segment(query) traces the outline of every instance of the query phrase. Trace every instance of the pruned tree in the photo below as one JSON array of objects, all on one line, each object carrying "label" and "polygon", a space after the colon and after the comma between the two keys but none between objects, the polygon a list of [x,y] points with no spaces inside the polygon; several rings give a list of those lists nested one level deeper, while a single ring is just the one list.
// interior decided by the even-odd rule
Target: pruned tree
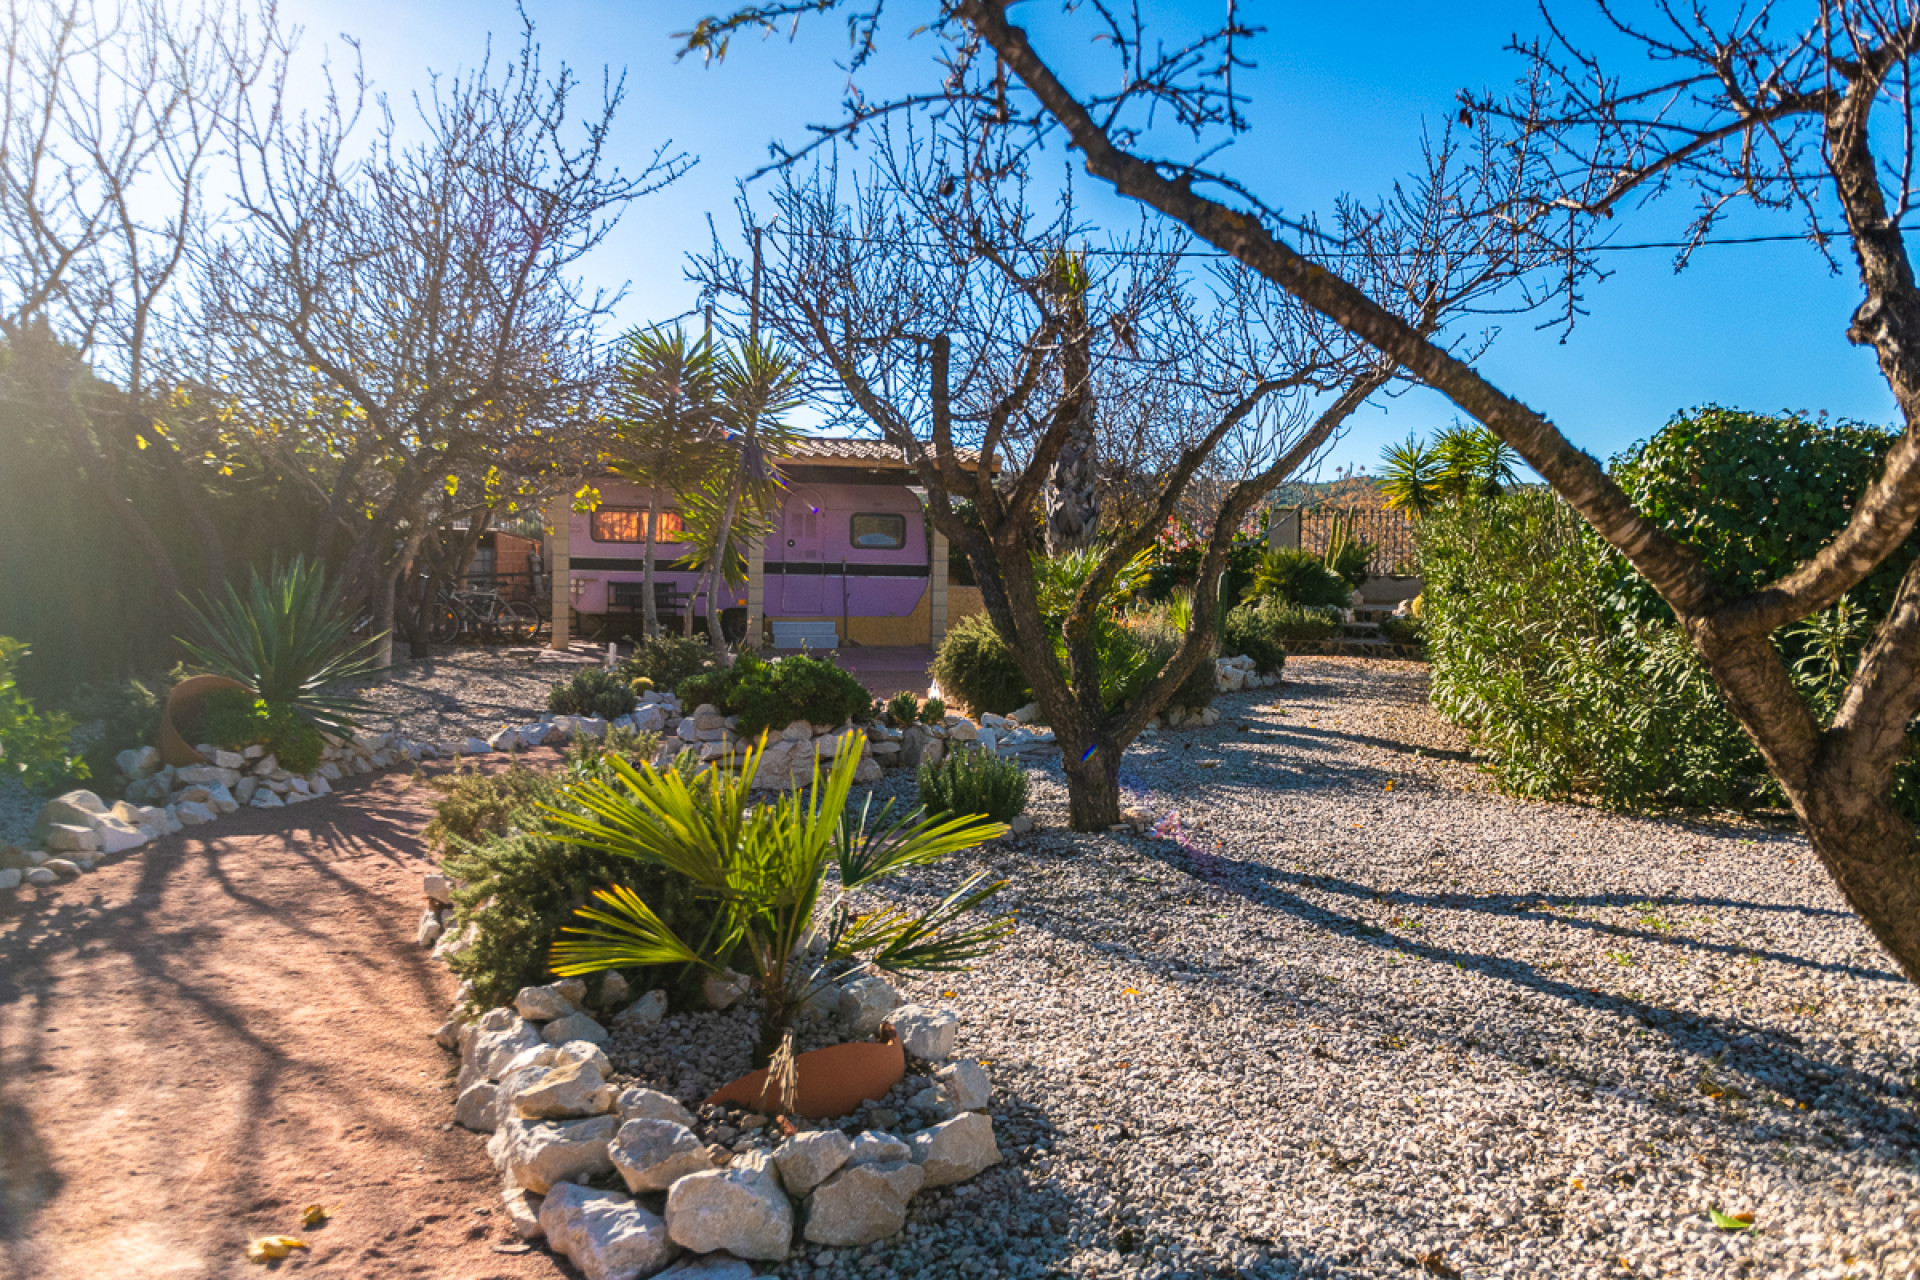
[{"label": "pruned tree", "polygon": [[63,430],[90,483],[172,595],[188,586],[164,535],[125,491],[121,480],[132,456],[165,472],[199,544],[201,587],[224,581],[226,552],[200,489],[223,462],[177,391],[185,379],[181,350],[198,344],[178,305],[192,255],[210,224],[208,178],[217,165],[221,121],[279,56],[280,40],[272,11],[135,0],[103,9],[91,0],[37,3],[9,0],[0,20],[0,335],[12,355],[4,381],[8,397],[35,404],[44,421]]},{"label": "pruned tree", "polygon": [[[1011,644],[1064,753],[1073,826],[1101,830],[1118,820],[1120,755],[1200,663],[1212,659],[1219,600],[1201,590],[1179,650],[1133,699],[1115,707],[1105,702],[1095,627],[1121,571],[1154,542],[1198,475],[1233,456],[1238,466],[1210,521],[1201,582],[1216,580],[1248,511],[1326,445],[1358,406],[1393,383],[1396,368],[1232,264],[1197,288],[1178,242],[1149,232],[1081,250],[1090,230],[1077,220],[1069,194],[1037,206],[1028,192],[1036,161],[992,117],[1000,86],[977,64],[947,86],[964,109],[929,108],[913,126],[873,128],[874,166],[863,180],[844,182],[830,165],[805,176],[787,167],[773,198],[780,212],[760,294],[761,320],[830,373],[847,407],[902,450],[927,492],[932,524],[966,551],[990,616]],[[1344,204],[1335,215],[1362,274],[1403,308],[1409,324],[1430,334],[1532,261],[1524,230],[1490,242],[1448,210],[1511,175],[1503,152],[1460,147],[1449,137],[1432,148],[1433,168],[1415,188],[1372,210]],[[1035,558],[1086,539],[1092,520],[1077,462],[1063,485],[1059,464],[1070,443],[1084,448],[1091,405],[1105,401],[1110,417],[1141,411],[1177,446],[1130,523],[1108,527],[1058,629],[1061,658],[1035,588]],[[717,251],[696,272],[712,291],[740,300],[749,290],[738,259]],[[1045,533],[1035,516],[1050,486],[1057,500]],[[1127,381],[1145,385],[1146,394],[1113,395]],[[970,502],[978,523],[960,519],[955,503]]]},{"label": "pruned tree", "polygon": [[295,116],[280,108],[285,70],[234,112],[227,141],[236,156],[236,225],[206,255],[202,308],[213,382],[228,389],[228,414],[248,425],[251,447],[273,468],[306,487],[327,516],[324,552],[341,545],[347,590],[371,606],[378,630],[392,627],[396,579],[431,530],[434,496],[462,473],[522,459],[599,422],[596,335],[613,299],[586,289],[576,274],[582,258],[600,243],[629,201],[677,178],[691,162],[662,148],[637,175],[621,174],[605,155],[622,88],[613,82],[575,135],[576,79],[565,67],[548,79],[529,27],[516,56],[434,84],[405,128],[384,98],[373,98],[374,136],[363,150],[353,141],[368,91],[360,79],[333,91],[315,116]]},{"label": "pruned tree", "polygon": [[[1152,40],[1136,15],[1101,0],[1073,9],[1124,68],[1119,89],[1104,95],[1073,90],[1001,0],[946,0],[934,19],[945,59],[943,97],[968,96],[982,73],[995,78],[995,123],[1035,145],[1056,138],[1075,149],[1089,174],[1186,228],[1444,395],[1506,442],[1660,593],[1788,798],[1816,853],[1848,901],[1909,977],[1920,981],[1920,842],[1889,794],[1920,708],[1920,565],[1910,570],[1827,722],[1796,691],[1772,634],[1831,607],[1911,537],[1920,509],[1920,294],[1901,224],[1915,195],[1915,54],[1920,51],[1920,11],[1888,0],[1822,0],[1793,22],[1771,5],[1735,12],[1721,22],[1697,7],[1659,6],[1644,26],[1599,6],[1613,35],[1646,56],[1642,83],[1617,73],[1550,23],[1547,37],[1518,47],[1529,71],[1514,96],[1462,95],[1463,123],[1499,126],[1506,145],[1551,158],[1470,211],[1489,227],[1525,226],[1559,244],[1557,292],[1572,319],[1594,221],[1673,191],[1697,200],[1690,244],[1705,242],[1727,209],[1741,204],[1796,219],[1816,250],[1840,262],[1842,241],[1861,293],[1846,336],[1874,352],[1904,427],[1877,477],[1823,549],[1758,591],[1727,591],[1680,536],[1640,513],[1598,463],[1433,332],[1424,331],[1359,274],[1319,259],[1310,242],[1242,184],[1195,161],[1151,154],[1144,123],[1154,110],[1200,139],[1246,128],[1234,82],[1252,32],[1228,4],[1224,24],[1169,47]],[[846,7],[871,41],[885,0],[853,4],[761,4],[695,28],[688,43],[711,51],[734,30],[799,12]],[[845,128],[907,103],[868,103],[853,96]]]}]

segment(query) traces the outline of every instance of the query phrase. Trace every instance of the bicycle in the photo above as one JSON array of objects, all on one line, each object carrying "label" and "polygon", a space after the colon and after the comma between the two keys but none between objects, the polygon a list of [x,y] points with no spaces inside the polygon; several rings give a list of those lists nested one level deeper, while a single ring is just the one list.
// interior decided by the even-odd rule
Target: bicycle
[{"label": "bicycle", "polygon": [[450,643],[469,634],[480,634],[487,638],[502,637],[510,641],[525,643],[536,638],[540,624],[538,610],[524,601],[508,601],[497,588],[470,588],[439,592],[428,632],[433,643]]}]

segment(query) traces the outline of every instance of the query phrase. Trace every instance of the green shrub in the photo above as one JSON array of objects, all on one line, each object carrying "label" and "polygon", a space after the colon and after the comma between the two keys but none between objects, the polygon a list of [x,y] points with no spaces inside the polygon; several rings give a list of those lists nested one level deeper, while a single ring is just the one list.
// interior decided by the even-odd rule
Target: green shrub
[{"label": "green shrub", "polygon": [[164,700],[158,683],[131,678],[79,688],[68,701],[69,709],[80,724],[99,726],[83,752],[88,776],[98,781],[94,789],[102,793],[118,777],[116,758],[121,751],[150,744],[156,741]]},{"label": "green shrub", "polygon": [[486,836],[512,835],[522,817],[527,821],[516,829],[533,831],[543,825],[534,805],[554,799],[557,783],[551,774],[537,772],[517,763],[502,771],[485,773],[464,766],[431,783],[441,794],[434,806],[434,815],[422,833],[430,849],[441,852],[455,841],[472,843]]},{"label": "green shrub", "polygon": [[[1110,700],[1111,706],[1130,700],[1170,662],[1183,641],[1183,632],[1163,623],[1150,622],[1125,628],[1123,633],[1134,647],[1137,657],[1124,684],[1115,690]],[[1188,708],[1210,706],[1216,692],[1214,653],[1209,652],[1172,694],[1167,705]]]},{"label": "green shrub", "polygon": [[732,667],[691,678],[681,685],[679,696],[687,709],[710,702],[727,715],[739,715],[738,732],[749,737],[801,720],[814,724],[839,725],[868,715],[873,703],[872,695],[852,676],[826,660],[797,654],[768,661],[749,651],[742,653]]},{"label": "green shrub", "polygon": [[318,767],[324,754],[324,740],[319,730],[305,720],[291,707],[273,704],[255,696],[250,690],[221,689],[209,693],[201,702],[196,715],[183,731],[190,742],[208,744],[232,751],[255,745],[264,745],[289,772],[305,774]]},{"label": "green shrub", "polygon": [[1252,597],[1273,599],[1305,608],[1333,607],[1346,608],[1351,601],[1351,589],[1347,582],[1312,553],[1296,548],[1276,548],[1265,553],[1254,575],[1250,591]]},{"label": "green shrub", "polygon": [[[1693,650],[1653,591],[1565,505],[1545,493],[1524,491],[1437,510],[1419,526],[1424,628],[1436,706],[1476,734],[1502,787],[1529,796],[1590,793],[1610,803],[1735,807],[1780,803],[1780,794]],[[1782,575],[1828,540],[1876,472],[1893,437],[1874,428],[1706,408],[1680,416],[1614,466],[1627,495],[1700,553],[1707,572],[1731,592],[1743,592]],[[1830,718],[1859,653],[1917,551],[1911,541],[1834,608],[1774,635],[1795,683],[1819,717]],[[1920,817],[1920,768],[1911,749],[1896,778],[1895,800],[1910,817]]]},{"label": "green shrub", "polygon": [[71,778],[85,779],[88,765],[72,750],[74,724],[70,718],[60,713],[38,713],[32,701],[18,691],[15,673],[20,660],[30,651],[26,643],[7,637],[0,637],[0,774],[16,778],[31,791],[51,786]]},{"label": "green shrub", "polygon": [[635,707],[637,699],[627,680],[618,674],[597,668],[588,668],[577,672],[570,680],[552,685],[548,700],[548,710],[555,714],[597,717],[610,720],[626,714]]},{"label": "green shrub", "polygon": [[920,709],[918,717],[920,723],[931,726],[944,724],[946,711],[943,699],[936,697],[928,699]]},{"label": "green shrub", "polygon": [[1267,601],[1240,606],[1227,612],[1222,624],[1222,650],[1227,654],[1252,658],[1258,675],[1276,675],[1283,670],[1287,654],[1287,632],[1279,615],[1287,608]]},{"label": "green shrub", "polygon": [[918,722],[919,715],[919,698],[910,691],[900,691],[887,700],[884,709],[884,716],[887,723],[894,727],[904,729]]},{"label": "green shrub", "polygon": [[1029,686],[1011,650],[988,615],[983,613],[967,616],[950,627],[936,655],[932,672],[944,696],[954,697],[976,716],[989,713],[1005,715],[1032,700]]},{"label": "green shrub", "polygon": [[1019,762],[979,750],[956,745],[954,751],[937,763],[921,765],[917,777],[919,802],[929,814],[982,815],[999,822],[1009,821],[1024,810],[1028,793],[1028,778]]},{"label": "green shrub", "polygon": [[1417,645],[1424,642],[1424,625],[1419,619],[1397,616],[1388,617],[1379,623],[1380,633],[1385,640],[1395,645]]},{"label": "green shrub", "polygon": [[653,689],[673,691],[689,678],[716,669],[718,665],[712,649],[705,639],[679,636],[662,636],[655,639],[637,638],[632,656],[625,660],[621,669],[632,687],[633,680],[648,679]]}]

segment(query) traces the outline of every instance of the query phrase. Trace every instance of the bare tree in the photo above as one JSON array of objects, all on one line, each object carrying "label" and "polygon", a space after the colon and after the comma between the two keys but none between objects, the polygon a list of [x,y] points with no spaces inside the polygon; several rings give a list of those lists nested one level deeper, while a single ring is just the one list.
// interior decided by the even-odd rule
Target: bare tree
[{"label": "bare tree", "polygon": [[7,391],[37,404],[47,420],[61,425],[91,484],[172,594],[185,586],[167,541],[121,487],[131,457],[164,470],[200,543],[203,585],[224,581],[224,547],[199,490],[218,461],[174,393],[183,375],[176,357],[191,330],[182,326],[178,301],[193,249],[206,234],[210,216],[206,181],[216,165],[220,122],[277,56],[280,41],[271,10],[171,5],[145,0],[101,10],[90,0],[41,5],[13,0],[0,15],[4,92],[0,105],[0,333],[14,357]]},{"label": "bare tree", "polygon": [[[1920,565],[1908,571],[1829,724],[1796,692],[1771,633],[1831,606],[1911,537],[1920,510],[1920,292],[1900,224],[1914,202],[1915,120],[1914,55],[1920,51],[1920,11],[1892,0],[1822,0],[1797,25],[1767,5],[1715,22],[1699,7],[1660,6],[1644,28],[1599,7],[1615,34],[1643,52],[1653,73],[1643,85],[1624,80],[1550,24],[1547,38],[1521,48],[1531,72],[1514,98],[1463,95],[1462,120],[1493,116],[1514,148],[1555,153],[1512,191],[1472,209],[1488,226],[1529,226],[1561,240],[1559,293],[1572,316],[1592,220],[1675,189],[1698,197],[1692,242],[1701,242],[1736,202],[1796,217],[1814,245],[1836,262],[1835,241],[1845,239],[1862,295],[1846,335],[1873,350],[1905,423],[1879,474],[1823,549],[1775,582],[1742,594],[1723,589],[1691,548],[1637,510],[1595,459],[1573,446],[1545,416],[1503,391],[1461,354],[1417,327],[1366,281],[1318,261],[1289,225],[1242,185],[1195,162],[1146,155],[1145,108],[1170,116],[1197,137],[1245,128],[1233,79],[1251,32],[1228,5],[1226,23],[1177,46],[1154,43],[1134,15],[1098,0],[1081,12],[1124,65],[1123,88],[1104,96],[1072,91],[1000,0],[950,0],[938,7],[949,94],[975,64],[991,64],[1001,89],[997,119],[1032,141],[1056,136],[1077,150],[1090,174],[1190,230],[1442,393],[1504,440],[1646,578],[1671,608],[1786,795],[1823,864],[1855,910],[1910,978],[1920,981],[1920,843],[1889,795],[1920,704]],[[729,32],[804,6],[760,5],[690,32],[690,46],[710,49]],[[850,6],[871,41],[885,0]],[[886,109],[854,100],[844,128]]]},{"label": "bare tree", "polygon": [[[1153,544],[1201,471],[1238,449],[1238,472],[1214,510],[1200,581],[1215,580],[1249,510],[1328,442],[1355,409],[1394,380],[1393,362],[1367,356],[1337,328],[1285,300],[1237,264],[1216,274],[1207,293],[1192,287],[1179,243],[1149,233],[1083,253],[1070,199],[1052,200],[1038,213],[1027,196],[1032,159],[974,111],[935,111],[925,133],[879,125],[872,178],[846,185],[830,167],[802,179],[788,168],[776,195],[780,226],[762,290],[764,321],[834,375],[848,403],[902,450],[928,492],[930,520],[967,553],[991,618],[1010,642],[1064,753],[1074,827],[1101,830],[1118,820],[1120,755],[1213,648],[1219,600],[1210,590],[1197,593],[1191,624],[1176,654],[1131,702],[1106,706],[1095,643],[1097,619],[1123,566]],[[1523,237],[1507,237],[1497,260],[1445,208],[1505,173],[1491,149],[1467,158],[1449,140],[1433,148],[1434,169],[1416,192],[1372,210],[1343,205],[1337,216],[1366,276],[1405,308],[1409,323],[1429,333],[1529,260]],[[1154,391],[1124,398],[1179,446],[1132,523],[1109,528],[1059,630],[1064,664],[1036,594],[1034,561],[1054,543],[1076,542],[1087,535],[1086,483],[1075,473],[1063,487],[1059,463],[1070,442],[1083,449],[1102,380],[1145,379]],[[712,290],[741,296],[739,262],[716,253],[698,272]],[[984,84],[962,75],[949,89],[990,107],[997,91],[989,68]],[[1051,485],[1060,499],[1048,538],[1036,535],[1035,511]],[[980,523],[962,522],[953,502],[969,499]],[[983,466],[969,470],[961,450],[975,450]]]},{"label": "bare tree", "polygon": [[215,378],[232,391],[228,411],[248,424],[253,448],[281,474],[305,487],[327,515],[323,539],[344,544],[345,582],[372,607],[376,627],[391,629],[397,577],[431,530],[434,495],[465,472],[486,473],[598,420],[596,332],[613,299],[586,290],[574,273],[631,200],[677,178],[691,161],[660,149],[639,175],[623,175],[606,162],[605,147],[623,89],[613,82],[574,139],[576,79],[564,68],[548,80],[529,28],[515,57],[436,84],[404,128],[383,97],[374,99],[375,135],[363,153],[352,142],[367,90],[357,78],[312,118],[286,114],[279,79],[244,99],[232,122],[239,214],[236,227],[207,256],[202,306]]}]

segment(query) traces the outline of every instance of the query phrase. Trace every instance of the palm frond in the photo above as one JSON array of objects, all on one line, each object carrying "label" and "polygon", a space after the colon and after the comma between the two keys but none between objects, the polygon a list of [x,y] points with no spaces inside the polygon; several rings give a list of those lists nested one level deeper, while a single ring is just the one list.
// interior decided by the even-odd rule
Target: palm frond
[{"label": "palm frond", "polygon": [[714,965],[681,940],[632,890],[620,885],[595,891],[594,897],[606,908],[580,907],[575,915],[603,926],[597,930],[566,926],[560,931],[567,936],[555,941],[550,953],[553,972],[562,976],[574,976],[624,966],[641,967],[670,964],[696,964],[712,969]]}]

